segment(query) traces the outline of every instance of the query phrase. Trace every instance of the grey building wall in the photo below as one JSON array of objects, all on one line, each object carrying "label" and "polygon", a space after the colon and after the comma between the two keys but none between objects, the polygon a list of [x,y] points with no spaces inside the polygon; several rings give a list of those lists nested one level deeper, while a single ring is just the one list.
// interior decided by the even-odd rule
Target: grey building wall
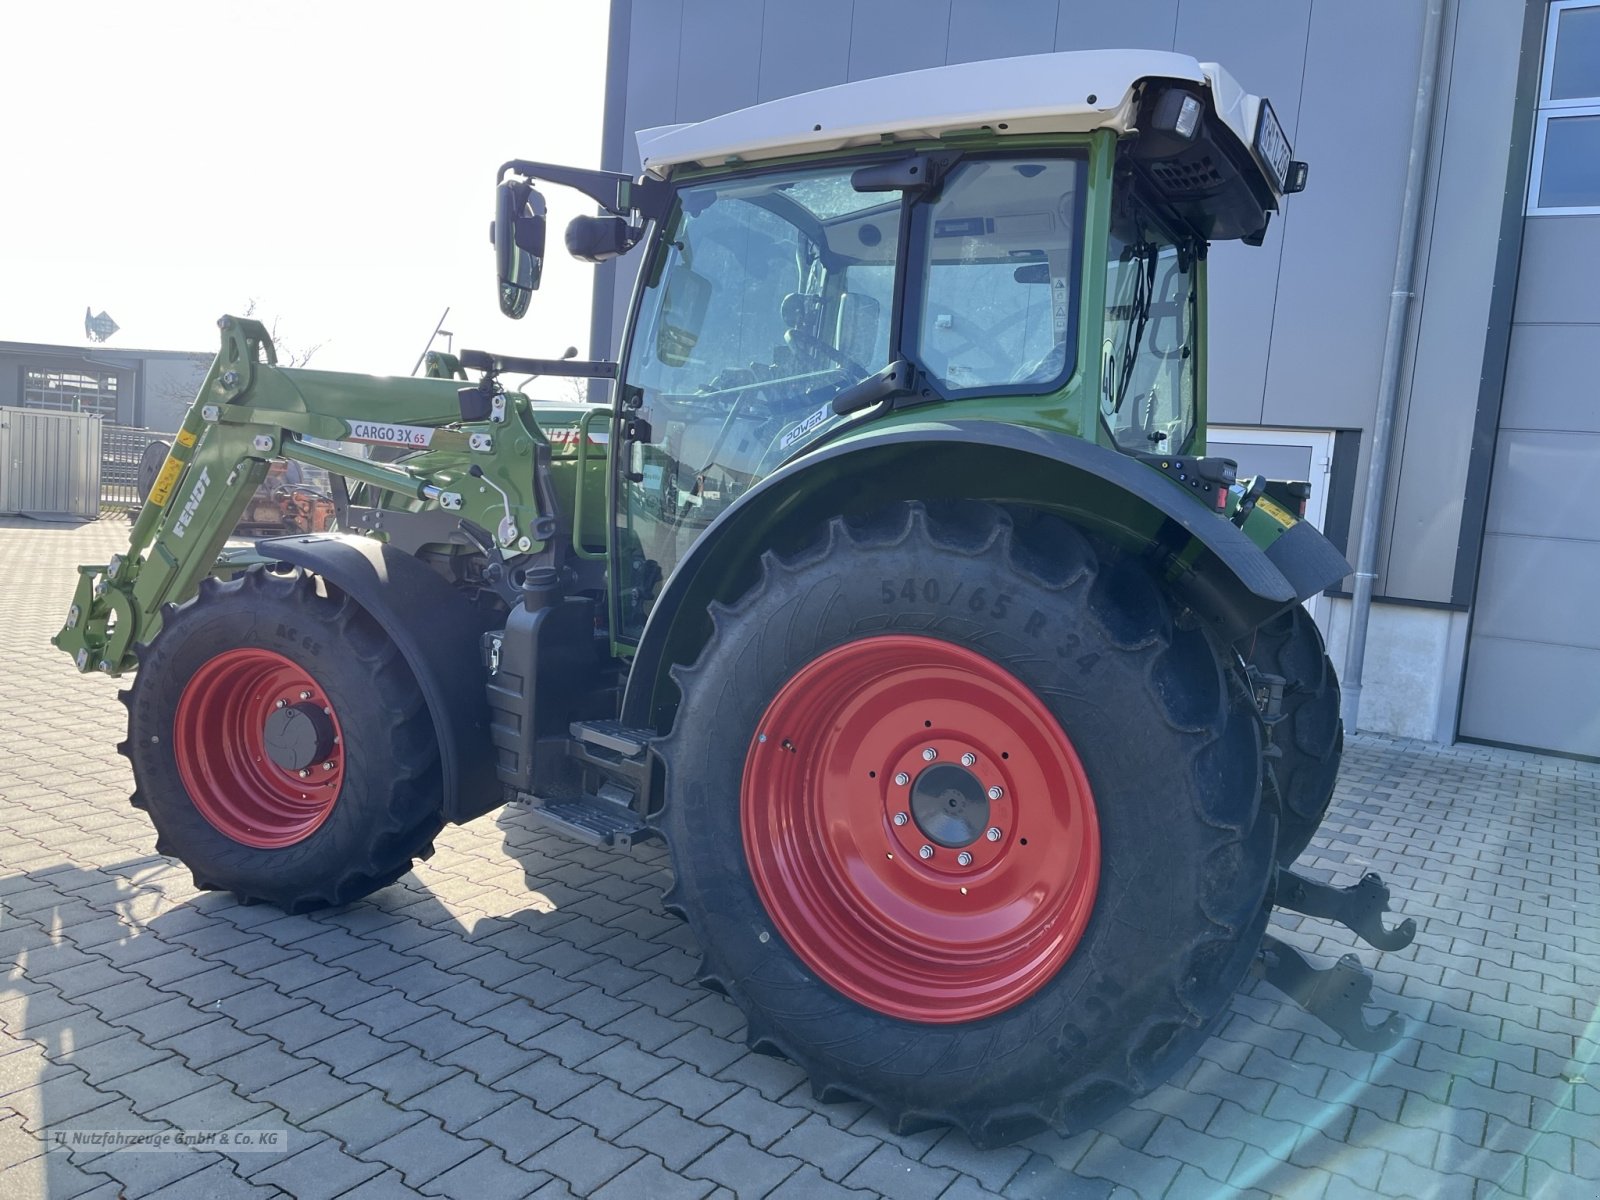
[{"label": "grey building wall", "polygon": [[[962,61],[1048,51],[1136,46],[1179,51],[1223,63],[1248,89],[1270,96],[1298,152],[1312,164],[1310,188],[1289,201],[1260,248],[1224,243],[1212,252],[1209,397],[1214,422],[1367,431],[1373,423],[1421,46],[1423,0],[1054,0],[813,0],[614,0],[604,166],[633,172],[639,168],[634,132],[645,127],[694,120],[788,94],[867,77]],[[1461,608],[1468,605],[1479,543],[1462,507],[1474,448],[1473,430],[1497,252],[1506,146],[1511,136],[1523,5],[1506,2],[1449,4],[1413,322],[1415,352],[1408,361],[1379,560],[1379,598]],[[596,352],[614,351],[622,327],[635,263],[603,272],[596,300]],[[1350,529],[1358,529],[1370,439],[1361,437]]]}]

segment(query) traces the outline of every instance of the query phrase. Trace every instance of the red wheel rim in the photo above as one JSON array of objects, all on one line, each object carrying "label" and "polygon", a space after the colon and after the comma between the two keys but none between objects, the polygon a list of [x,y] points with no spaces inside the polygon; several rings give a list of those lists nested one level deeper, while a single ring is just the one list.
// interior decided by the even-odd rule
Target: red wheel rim
[{"label": "red wheel rim", "polygon": [[981,654],[933,638],[891,634],[828,650],[795,674],[766,708],[747,753],[740,803],[744,847],[759,895],[785,939],[811,970],[852,1000],[896,1018],[937,1023],[968,1021],[999,1013],[1023,1001],[1057,973],[1079,943],[1092,911],[1099,874],[1099,833],[1091,789],[1078,756],[1061,726],[1027,686]]},{"label": "red wheel rim", "polygon": [[345,762],[342,734],[331,702],[307,670],[284,656],[262,649],[236,649],[214,656],[197,670],[179,697],[174,722],[174,751],[180,777],[196,808],[216,830],[235,841],[256,848],[281,848],[302,841],[325,822],[341,790]]}]

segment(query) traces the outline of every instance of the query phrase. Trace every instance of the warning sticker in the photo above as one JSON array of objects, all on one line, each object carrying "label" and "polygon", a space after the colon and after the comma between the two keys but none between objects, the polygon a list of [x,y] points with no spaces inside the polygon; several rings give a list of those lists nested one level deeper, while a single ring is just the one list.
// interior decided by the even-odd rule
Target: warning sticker
[{"label": "warning sticker", "polygon": [[1051,280],[1052,306],[1052,316],[1054,331],[1059,340],[1067,331],[1069,319],[1069,295],[1067,279],[1060,276],[1053,276]]},{"label": "warning sticker", "polygon": [[156,507],[164,506],[168,500],[182,468],[182,464],[169,454],[164,463],[147,497],[147,503]]},{"label": "warning sticker", "polygon": [[191,447],[196,443],[197,439],[196,435],[192,432],[188,431],[180,431],[176,437],[177,443],[185,447]]},{"label": "warning sticker", "polygon": [[346,440],[376,444],[401,446],[411,448],[420,448],[430,446],[434,432],[434,428],[402,424],[356,421],[351,423],[351,431]]}]

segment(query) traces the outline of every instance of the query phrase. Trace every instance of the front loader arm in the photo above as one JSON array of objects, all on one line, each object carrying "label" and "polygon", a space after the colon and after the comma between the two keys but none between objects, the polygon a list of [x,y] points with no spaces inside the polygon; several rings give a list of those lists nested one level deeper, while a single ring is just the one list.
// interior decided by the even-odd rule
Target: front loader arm
[{"label": "front loader arm", "polygon": [[[557,531],[556,515],[536,484],[535,463],[548,464],[549,445],[520,398],[502,407],[493,423],[462,427],[456,389],[438,380],[386,379],[278,367],[268,331],[255,320],[224,316],[220,322],[223,342],[131,532],[129,550],[104,566],[82,566],[67,621],[52,642],[72,657],[79,670],[117,675],[136,666],[135,648],[158,633],[164,606],[189,600],[216,562],[241,513],[275,457],[286,457],[319,466],[399,498],[410,507],[434,503],[487,531],[503,558],[539,552]],[[393,433],[420,440],[427,452],[406,463],[381,463],[322,447],[301,439],[385,441]]]}]

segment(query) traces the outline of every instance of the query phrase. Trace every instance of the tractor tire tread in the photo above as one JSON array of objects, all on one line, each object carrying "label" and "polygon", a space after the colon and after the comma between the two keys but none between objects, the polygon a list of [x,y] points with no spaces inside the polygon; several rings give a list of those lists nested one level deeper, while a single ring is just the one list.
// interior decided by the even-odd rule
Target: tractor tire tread
[{"label": "tractor tire tread", "polygon": [[[711,606],[713,633],[695,663],[672,668],[686,707],[714,667],[715,648],[730,622],[753,612],[772,589],[786,586],[808,566],[839,553],[877,552],[900,546],[933,547],[1030,579],[1102,626],[1106,640],[1139,665],[1150,695],[1164,701],[1162,719],[1189,742],[1197,777],[1212,781],[1195,815],[1209,839],[1201,854],[1211,891],[1193,898],[1205,928],[1163,963],[1163,1003],[1128,1035],[1120,1062],[1071,1081],[1064,1092],[1005,1103],[962,1104],[954,1087],[911,1097],[895,1086],[870,1090],[830,1068],[829,1059],[848,1060],[854,1072],[912,1080],[936,1063],[971,1082],[995,1069],[997,1061],[1072,1050],[1091,1040],[1074,1016],[1084,1006],[1102,1015],[1117,1002],[1115,991],[1042,1006],[1029,999],[1030,1021],[1020,1030],[982,1021],[960,1026],[917,1026],[920,1035],[889,1047],[857,1015],[867,1011],[835,992],[826,1011],[789,1012],[787,1022],[770,1022],[747,999],[756,971],[740,975],[704,928],[696,928],[709,978],[717,980],[747,1015],[751,1045],[759,1040],[808,1070],[816,1097],[862,1100],[883,1112],[891,1128],[904,1132],[940,1125],[957,1126],[979,1147],[1001,1145],[1048,1129],[1070,1134],[1161,1084],[1220,1020],[1264,933],[1276,817],[1269,805],[1240,803],[1239,794],[1259,795],[1260,721],[1247,689],[1197,630],[1178,637],[1157,583],[1135,559],[1103,553],[1084,533],[1060,520],[977,502],[942,504],[909,502],[858,520],[835,516],[803,550],[788,556],[765,552],[757,581],[735,602]],[[686,740],[681,721],[657,744],[670,776],[662,825],[675,857],[695,835],[693,820],[674,810],[670,777]],[[1203,650],[1206,668],[1224,677],[1212,695],[1198,704],[1161,683],[1196,666]],[[757,658],[774,654],[791,663],[790,622],[769,622],[760,632]],[[760,711],[766,697],[743,695],[740,672],[715,664],[734,704]],[[675,908],[690,909],[680,878],[671,890]],[[1021,662],[992,655],[1015,674]],[[937,628],[893,630],[938,635]],[[817,1053],[825,1029],[827,1054]]]},{"label": "tractor tire tread", "polygon": [[[390,717],[385,754],[395,773],[386,804],[372,814],[364,847],[350,855],[340,871],[273,891],[237,880],[211,866],[189,864],[197,889],[231,891],[244,903],[268,902],[291,914],[349,903],[391,883],[410,869],[414,860],[432,855],[434,838],[442,827],[438,802],[440,762],[430,716],[421,692],[396,646],[364,609],[300,568],[275,572],[257,566],[223,582],[208,575],[193,598],[170,615],[152,647],[159,653],[164,640],[183,638],[187,624],[204,620],[214,605],[228,602],[246,589],[259,594],[260,600],[320,609],[331,638],[347,649],[370,671],[372,692],[386,698]],[[125,701],[130,711],[130,744],[142,689],[157,685],[159,672],[139,671]],[[158,836],[157,853],[173,856],[167,835]],[[150,811],[142,787],[134,792],[134,806]]]}]

